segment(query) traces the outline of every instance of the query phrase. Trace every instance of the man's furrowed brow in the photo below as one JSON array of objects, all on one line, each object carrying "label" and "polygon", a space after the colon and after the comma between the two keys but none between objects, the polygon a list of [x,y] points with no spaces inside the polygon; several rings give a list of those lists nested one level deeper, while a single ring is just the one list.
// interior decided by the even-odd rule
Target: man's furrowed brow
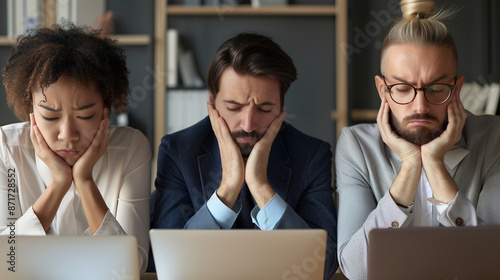
[{"label": "man's furrowed brow", "polygon": [[269,102],[265,102],[255,105],[259,107],[262,106],[272,106],[276,105],[275,103],[271,102],[267,101]]},{"label": "man's furrowed brow", "polygon": [[234,100],[224,100],[225,104],[226,103],[237,105],[245,105],[247,104],[240,103]]},{"label": "man's furrowed brow", "polygon": [[[246,105],[249,103],[240,103],[236,101],[232,100],[224,100],[225,104],[226,103],[237,105],[244,106],[242,105]],[[268,101],[261,103],[255,105],[259,107],[262,106],[272,106],[276,105],[275,103]]]},{"label": "man's furrowed brow", "polygon": [[[396,76],[391,76],[391,78],[392,78],[399,81],[403,83],[411,84],[415,84],[403,78]],[[447,77],[447,75],[442,75],[437,78],[429,82],[428,83],[428,84],[432,84]]]}]

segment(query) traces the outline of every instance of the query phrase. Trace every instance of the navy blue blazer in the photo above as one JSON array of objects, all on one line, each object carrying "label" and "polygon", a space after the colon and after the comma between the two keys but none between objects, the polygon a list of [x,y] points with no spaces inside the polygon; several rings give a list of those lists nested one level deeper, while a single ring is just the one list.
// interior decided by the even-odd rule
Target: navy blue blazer
[{"label": "navy blue blazer", "polygon": [[[219,186],[222,176],[222,169],[218,143],[208,117],[194,125],[181,131],[163,137],[159,149],[157,167],[157,177],[155,182],[156,192],[152,198],[151,228],[182,229],[221,229],[208,210],[206,203]],[[325,266],[325,280],[335,273],[338,266],[336,255],[337,243],[337,228],[331,174],[332,154],[328,143],[306,135],[284,122],[272,145],[267,171],[269,184],[288,205],[282,218],[276,225],[276,229],[297,228],[322,228],[328,232],[327,256]]]}]

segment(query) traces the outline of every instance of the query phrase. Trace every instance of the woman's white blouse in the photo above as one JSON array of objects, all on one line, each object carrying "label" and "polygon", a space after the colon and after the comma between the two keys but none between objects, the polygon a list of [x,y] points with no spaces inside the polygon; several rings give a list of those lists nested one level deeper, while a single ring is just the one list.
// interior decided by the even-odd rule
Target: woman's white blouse
[{"label": "woman's white blouse", "polygon": [[[101,225],[94,235],[133,235],[137,237],[141,272],[146,270],[149,247],[149,211],[151,155],[149,142],[141,132],[129,127],[111,127],[107,150],[93,168],[93,177],[98,188],[109,209]],[[5,235],[13,234],[22,235],[46,235],[40,222],[31,207],[49,184],[53,176],[50,170],[44,162],[36,156],[35,151],[30,139],[30,126],[29,122],[6,125],[0,128],[0,234]],[[85,214],[79,194],[73,183],[69,190],[64,197],[47,234],[56,235],[91,235]]]}]

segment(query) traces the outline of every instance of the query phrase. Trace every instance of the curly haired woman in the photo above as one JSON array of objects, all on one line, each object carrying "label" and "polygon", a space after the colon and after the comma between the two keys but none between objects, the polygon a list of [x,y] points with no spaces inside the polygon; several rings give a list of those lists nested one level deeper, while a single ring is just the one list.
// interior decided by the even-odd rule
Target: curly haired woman
[{"label": "curly haired woman", "polygon": [[[149,247],[148,231],[149,224],[150,168],[151,153],[149,143],[143,134],[132,128],[110,126],[109,115],[112,107],[117,112],[125,110],[129,89],[128,72],[123,51],[113,40],[100,36],[98,30],[66,24],[38,30],[19,38],[11,53],[3,73],[8,103],[20,120],[30,120],[0,127],[0,233],[9,234],[14,227],[16,235],[132,235],[137,237],[141,270],[145,271]],[[15,220],[14,226],[6,222]]]}]

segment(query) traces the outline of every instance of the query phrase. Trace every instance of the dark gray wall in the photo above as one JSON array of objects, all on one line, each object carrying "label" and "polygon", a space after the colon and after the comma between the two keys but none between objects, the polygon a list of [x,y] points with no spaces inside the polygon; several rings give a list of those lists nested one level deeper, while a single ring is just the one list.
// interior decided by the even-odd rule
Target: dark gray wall
[{"label": "dark gray wall", "polygon": [[[6,100],[5,88],[3,85],[3,79],[1,75],[0,76],[0,125],[4,125],[9,123],[18,122],[17,118],[15,117],[10,109],[7,105]],[[4,36],[7,32],[6,0],[0,0],[0,35]],[[8,46],[0,46],[0,69],[2,69],[6,64],[7,59],[10,53],[11,48]]]},{"label": "dark gray wall", "polygon": [[[129,78],[130,86],[130,92],[128,108],[129,116],[129,125],[142,131],[149,140],[151,145],[153,145],[154,129],[154,113],[153,109],[154,105],[154,50],[153,46],[154,22],[154,0],[107,0],[107,9],[114,11],[114,25],[116,34],[149,34],[151,40],[149,45],[145,46],[123,46],[127,56],[127,65],[130,72]],[[153,152],[157,147],[151,146]]]}]

